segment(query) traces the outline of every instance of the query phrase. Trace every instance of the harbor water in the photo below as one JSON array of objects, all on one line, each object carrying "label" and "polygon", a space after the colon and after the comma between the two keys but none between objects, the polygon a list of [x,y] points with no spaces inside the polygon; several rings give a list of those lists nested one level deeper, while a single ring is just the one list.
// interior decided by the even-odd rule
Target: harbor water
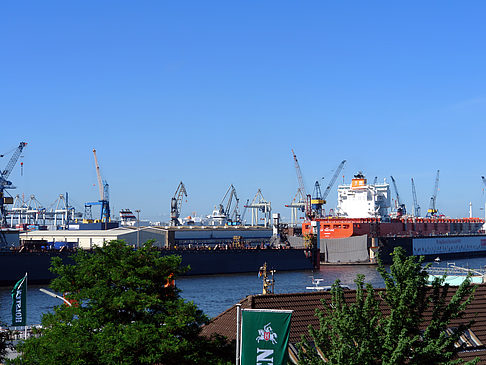
[{"label": "harbor water", "polygon": [[[247,274],[236,274],[184,277],[178,278],[175,285],[182,291],[181,296],[188,301],[192,301],[209,317],[214,317],[221,313],[249,295],[262,294],[262,280],[255,272]],[[354,281],[359,273],[365,275],[365,282],[369,283],[376,288],[381,288],[385,285],[374,265],[350,265],[334,266],[322,265],[319,271],[303,271],[281,272],[275,273],[275,293],[287,293],[306,292],[306,286],[311,286],[312,278],[324,280],[319,285],[330,285],[338,278],[343,285],[356,288]],[[63,304],[60,300],[49,296],[39,291],[40,288],[48,288],[48,285],[30,285],[28,289],[27,304],[27,325],[40,324],[42,314],[53,310],[56,305]],[[0,287],[0,322],[4,325],[9,325],[11,321],[11,288]],[[473,269],[485,268],[486,258],[479,258],[455,260],[456,265]],[[445,267],[448,263],[444,261],[432,265]]]}]

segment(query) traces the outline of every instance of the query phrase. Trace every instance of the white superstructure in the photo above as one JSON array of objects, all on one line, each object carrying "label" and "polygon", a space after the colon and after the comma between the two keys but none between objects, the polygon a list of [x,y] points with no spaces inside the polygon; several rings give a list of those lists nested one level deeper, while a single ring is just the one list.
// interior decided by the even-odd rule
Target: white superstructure
[{"label": "white superstructure", "polygon": [[338,188],[338,196],[337,215],[349,218],[369,218],[388,217],[391,204],[390,199],[390,188],[388,183],[384,182],[381,184],[368,185],[366,179],[362,173],[358,173],[352,180],[351,185],[340,185]]}]

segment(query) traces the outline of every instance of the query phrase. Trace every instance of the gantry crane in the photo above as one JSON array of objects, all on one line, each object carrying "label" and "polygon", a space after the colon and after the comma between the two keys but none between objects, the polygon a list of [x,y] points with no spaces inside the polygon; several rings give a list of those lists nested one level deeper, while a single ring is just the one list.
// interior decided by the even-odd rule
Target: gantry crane
[{"label": "gantry crane", "polygon": [[412,193],[414,206],[414,216],[416,217],[420,217],[420,207],[418,204],[416,192],[415,186],[413,178],[411,178],[412,189]]},{"label": "gantry crane", "polygon": [[390,176],[393,184],[396,195],[397,203],[397,216],[399,217],[406,214],[406,209],[405,204],[401,202],[398,190],[395,179],[394,180],[393,176]]},{"label": "gantry crane", "polygon": [[104,181],[101,176],[100,169],[96,153],[96,149],[93,149],[94,160],[97,177],[98,185],[100,200],[97,202],[89,202],[85,203],[85,219],[91,219],[91,206],[96,205],[101,205],[100,221],[106,223],[110,222],[111,218],[109,217],[111,216],[109,200],[109,186],[105,179]]},{"label": "gantry crane", "polygon": [[187,197],[187,192],[184,185],[182,181],[181,181],[178,186],[174,195],[171,200],[171,217],[170,226],[176,226],[180,225],[179,218],[181,210],[182,202],[184,196]]},{"label": "gantry crane", "polygon": [[435,217],[438,211],[436,207],[436,202],[438,190],[439,178],[439,170],[437,170],[437,173],[435,181],[434,191],[430,201],[430,205],[428,210],[427,217]]},{"label": "gantry crane", "polygon": [[[5,204],[10,204],[14,201],[12,199],[4,196],[4,191],[7,189],[15,189],[15,186],[13,186],[11,181],[8,180],[9,177],[24,148],[28,144],[24,142],[20,142],[19,146],[15,150],[4,170],[1,171],[0,178],[0,210],[1,218],[0,216],[1,227],[7,227]],[[0,243],[4,244],[5,239],[2,234],[1,242]]]},{"label": "gantry crane", "polygon": [[300,188],[298,188],[296,193],[290,204],[285,205],[285,207],[291,208],[291,225],[294,225],[298,223],[299,219],[298,214],[299,216],[298,211],[305,212],[306,202],[306,198],[303,194]]},{"label": "gantry crane", "polygon": [[262,211],[264,216],[263,218],[265,227],[269,226],[271,218],[271,203],[265,200],[262,193],[259,188],[251,204],[245,205],[245,208],[252,208],[252,225],[257,226],[259,222],[258,211]]}]

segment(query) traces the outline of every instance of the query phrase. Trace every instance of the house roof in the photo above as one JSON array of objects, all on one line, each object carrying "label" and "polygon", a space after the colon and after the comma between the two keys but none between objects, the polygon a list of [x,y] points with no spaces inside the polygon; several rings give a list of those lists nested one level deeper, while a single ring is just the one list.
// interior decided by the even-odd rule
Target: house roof
[{"label": "house roof", "polygon": [[[310,339],[308,332],[308,325],[318,328],[319,324],[318,318],[315,316],[316,308],[324,310],[323,299],[330,304],[331,298],[331,292],[314,292],[260,295],[248,296],[239,302],[242,309],[270,309],[293,310],[291,324],[289,341],[293,344],[300,342],[302,334]],[[468,306],[462,319],[450,322],[452,328],[461,323],[466,323],[473,319],[477,322],[471,327],[472,335],[476,336],[480,343],[486,345],[486,284],[479,284],[476,289],[472,303]],[[234,340],[236,336],[236,304],[211,320],[209,324],[203,327],[202,334],[206,336],[216,333],[226,336],[230,340]],[[476,346],[467,351],[461,352],[460,357],[465,360],[473,360],[477,355],[481,359],[479,364],[486,364],[486,346]],[[344,290],[346,302],[350,303],[355,301],[355,290]],[[450,287],[448,294],[449,300],[454,294],[458,287]],[[389,310],[382,303],[381,307],[384,314],[389,314]],[[385,289],[375,289],[376,294]],[[430,318],[427,312],[425,318]]]}]

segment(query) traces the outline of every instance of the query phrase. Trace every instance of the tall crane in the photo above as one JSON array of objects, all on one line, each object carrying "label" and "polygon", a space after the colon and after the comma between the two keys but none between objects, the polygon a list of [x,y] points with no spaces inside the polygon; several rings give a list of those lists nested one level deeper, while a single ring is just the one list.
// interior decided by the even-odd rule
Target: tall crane
[{"label": "tall crane", "polygon": [[430,204],[427,215],[429,218],[429,216],[434,217],[437,213],[438,211],[436,207],[436,202],[438,190],[439,178],[439,170],[437,170],[437,173],[435,181],[434,191],[430,201]]},{"label": "tall crane", "polygon": [[170,226],[176,226],[180,225],[179,218],[181,210],[182,202],[184,196],[187,197],[187,192],[184,185],[182,181],[181,181],[178,186],[174,195],[171,200],[171,217]]},{"label": "tall crane", "polygon": [[[237,196],[235,187],[231,184],[220,203],[218,208],[218,214],[226,217],[227,223],[232,224],[240,224],[241,222],[240,216],[238,208],[239,200]],[[234,198],[235,204],[232,210],[231,208],[233,200]]]},{"label": "tall crane", "polygon": [[305,209],[306,217],[308,218],[312,215],[311,208],[311,198],[310,194],[307,194],[304,183],[299,163],[297,159],[297,157],[293,149],[292,148],[292,153],[296,172],[299,186],[300,194],[304,196],[305,198]]},{"label": "tall crane", "polygon": [[[85,203],[85,212],[91,212],[91,205],[101,205],[101,211],[100,218],[101,222],[106,222],[104,223],[110,222],[110,217],[111,215],[109,201],[109,186],[105,179],[104,181],[101,176],[100,169],[96,153],[96,149],[93,149],[94,160],[98,183],[99,194],[100,198],[98,202],[91,202]],[[85,213],[86,216],[90,215],[90,213]]]},{"label": "tall crane", "polygon": [[339,175],[344,167],[346,160],[343,160],[338,166],[334,174],[324,192],[322,196],[323,201],[324,199],[324,204],[326,203],[326,199],[329,194],[332,187],[336,181]]},{"label": "tall crane", "polygon": [[321,189],[320,186],[319,181],[316,181],[311,202],[312,216],[315,218],[321,218],[322,216],[322,207],[325,202],[322,197]]},{"label": "tall crane", "polygon": [[[4,196],[4,189],[12,189],[16,188],[12,184],[8,179],[23,150],[27,143],[21,141],[19,145],[15,150],[4,170],[1,171],[0,178],[0,201],[1,227],[7,227],[5,204],[11,204],[11,200]],[[1,243],[5,243],[5,239],[2,234]]]},{"label": "tall crane", "polygon": [[406,214],[406,209],[405,204],[404,204],[401,202],[398,190],[395,179],[394,180],[393,176],[390,176],[393,184],[396,195],[397,203],[397,216],[399,216],[399,217],[405,214]]},{"label": "tall crane", "polygon": [[415,186],[413,178],[411,178],[412,189],[412,193],[414,206],[414,216],[416,217],[420,217],[420,207],[418,204],[416,192]]}]

